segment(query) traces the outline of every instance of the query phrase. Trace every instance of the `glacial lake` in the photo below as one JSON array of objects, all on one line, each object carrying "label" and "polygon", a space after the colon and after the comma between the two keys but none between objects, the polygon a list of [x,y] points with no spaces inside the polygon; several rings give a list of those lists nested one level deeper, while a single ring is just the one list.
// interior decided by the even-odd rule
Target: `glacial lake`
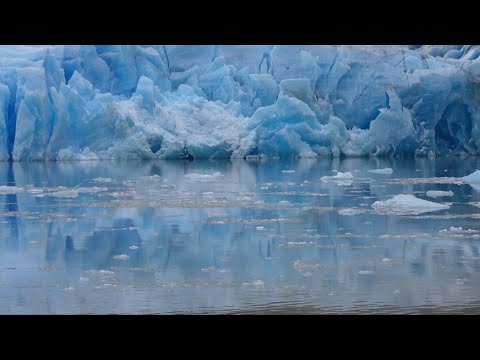
[{"label": "glacial lake", "polygon": [[[460,178],[480,169],[480,159],[440,158],[436,159],[350,159],[238,161],[195,161],[0,163],[0,314],[261,314],[480,313],[480,185],[463,183]],[[399,194],[411,194],[420,199],[444,205],[444,209],[416,214],[380,211],[371,204],[386,201]],[[439,197],[426,196],[430,190],[449,192]],[[368,170],[391,168],[393,172],[374,173]],[[351,177],[336,178],[337,172],[350,173]]]}]

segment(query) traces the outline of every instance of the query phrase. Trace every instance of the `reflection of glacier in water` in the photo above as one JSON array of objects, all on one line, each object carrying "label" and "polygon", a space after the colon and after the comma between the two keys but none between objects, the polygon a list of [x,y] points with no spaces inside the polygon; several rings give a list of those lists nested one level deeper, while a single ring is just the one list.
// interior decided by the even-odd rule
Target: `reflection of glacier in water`
[{"label": "reflection of glacier in water", "polygon": [[[190,313],[217,312],[368,312],[477,311],[476,297],[480,286],[480,228],[477,223],[480,216],[480,192],[461,178],[480,168],[480,160],[459,161],[446,159],[429,160],[329,159],[325,160],[281,161],[107,162],[0,164],[0,274],[0,313]],[[409,194],[427,202],[433,211],[378,212],[372,205],[377,201],[385,203],[399,194]],[[426,191],[451,191],[454,195],[446,197],[428,197]],[[353,175],[346,182],[338,173]],[[446,206],[436,210],[432,202]],[[372,171],[389,168],[394,171]]]}]

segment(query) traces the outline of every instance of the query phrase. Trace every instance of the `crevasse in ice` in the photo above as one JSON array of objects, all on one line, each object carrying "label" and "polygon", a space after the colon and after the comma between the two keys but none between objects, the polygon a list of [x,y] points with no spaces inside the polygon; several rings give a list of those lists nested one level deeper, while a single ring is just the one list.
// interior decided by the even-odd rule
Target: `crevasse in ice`
[{"label": "crevasse in ice", "polygon": [[480,150],[480,46],[237,46],[164,45],[152,46],[0,46],[0,160],[45,160],[192,158],[301,157],[334,156],[423,156],[457,154],[478,154]]}]

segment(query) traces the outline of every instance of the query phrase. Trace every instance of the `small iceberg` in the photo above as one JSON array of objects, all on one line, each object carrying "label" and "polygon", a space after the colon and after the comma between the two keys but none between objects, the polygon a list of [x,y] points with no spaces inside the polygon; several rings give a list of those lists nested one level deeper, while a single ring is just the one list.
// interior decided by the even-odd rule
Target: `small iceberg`
[{"label": "small iceberg", "polygon": [[105,183],[109,183],[113,181],[111,178],[107,178],[97,177],[99,178],[94,178],[93,181],[98,182]]},{"label": "small iceberg", "polygon": [[74,190],[62,190],[64,191],[59,191],[47,193],[36,195],[36,197],[42,197],[46,196],[57,197],[70,198],[74,198],[78,197],[78,191]]},{"label": "small iceberg", "polygon": [[351,216],[364,213],[365,211],[364,209],[352,208],[346,208],[338,210],[338,214],[340,215],[347,216]]},{"label": "small iceberg", "polygon": [[212,174],[198,174],[194,173],[186,174],[185,177],[186,179],[196,181],[206,181],[219,178],[223,175],[219,172],[216,172]]},{"label": "small iceberg", "polygon": [[371,205],[377,213],[390,215],[417,215],[423,213],[436,211],[449,209],[449,205],[440,204],[417,198],[413,195],[409,194],[399,194],[388,200],[384,201],[377,201]]},{"label": "small iceberg", "polygon": [[455,194],[451,191],[440,191],[430,190],[426,192],[426,195],[429,197],[435,198],[440,197],[450,197],[454,195]]},{"label": "small iceberg", "polygon": [[7,186],[4,185],[0,186],[0,194],[16,194],[16,193],[24,191],[23,188],[18,187],[14,186]]},{"label": "small iceberg", "polygon": [[322,182],[333,182],[340,186],[351,186],[352,184],[353,175],[349,172],[341,173],[343,172],[336,172],[338,173],[334,176],[323,176],[321,179]]},{"label": "small iceberg", "polygon": [[460,178],[464,181],[463,182],[468,184],[476,190],[479,190],[480,192],[480,170],[478,170],[473,173],[467,176]]},{"label": "small iceberg", "polygon": [[368,170],[368,172],[376,174],[387,175],[391,175],[393,173],[393,169],[391,168],[385,168],[381,169],[376,169]]},{"label": "small iceberg", "polygon": [[358,271],[358,274],[361,275],[370,275],[374,274],[374,271],[370,270],[362,270]]}]

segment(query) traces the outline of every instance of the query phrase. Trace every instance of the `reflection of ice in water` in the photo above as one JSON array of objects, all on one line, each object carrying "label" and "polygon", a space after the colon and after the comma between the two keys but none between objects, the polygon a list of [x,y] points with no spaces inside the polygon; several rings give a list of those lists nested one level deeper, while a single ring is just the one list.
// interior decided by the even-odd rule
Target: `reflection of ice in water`
[{"label": "reflection of ice in water", "polygon": [[[382,310],[383,304],[411,309],[423,305],[432,292],[438,295],[433,304],[465,304],[465,299],[478,295],[479,271],[475,264],[480,257],[480,229],[475,218],[467,217],[445,219],[387,216],[377,214],[372,206],[376,201],[385,202],[401,193],[424,197],[427,191],[451,191],[449,215],[476,215],[479,209],[469,204],[480,203],[480,195],[459,178],[473,171],[468,161],[453,165],[446,160],[424,160],[378,162],[366,159],[326,160],[292,163],[283,161],[251,162],[165,162],[87,166],[54,164],[11,165],[13,181],[7,179],[7,167],[0,174],[4,179],[0,184],[26,189],[15,194],[0,194],[3,214],[0,224],[2,279],[2,300],[0,311],[76,313],[145,312],[207,312],[279,308],[296,308],[307,305],[316,311]],[[352,178],[321,181],[322,177],[332,175],[331,168],[339,169],[342,174],[366,174],[365,169],[381,168],[394,167],[396,179],[370,175],[355,180],[355,188],[340,187],[337,180],[354,182]],[[61,191],[80,189],[78,198],[34,197],[54,189]],[[212,182],[185,179],[184,174],[223,174]],[[15,292],[20,287],[25,295],[22,305],[16,306]],[[455,180],[437,180],[447,166]],[[108,191],[98,191],[92,186],[99,178],[113,181],[99,181]],[[294,168],[296,173],[290,174],[281,171]],[[441,205],[442,198],[429,202]],[[55,300],[45,300],[47,292]],[[461,287],[462,292],[449,291]]]},{"label": "reflection of ice in water", "polygon": [[[124,218],[113,220],[113,226],[109,228],[96,229],[91,236],[87,236],[80,247],[76,247],[73,237],[69,235],[65,236],[64,249],[61,244],[62,235],[58,230],[56,236],[51,237],[51,250],[47,255],[51,260],[54,253],[57,258],[58,254],[63,252],[65,264],[69,270],[80,269],[108,271],[116,263],[122,262],[122,266],[134,267],[143,263],[142,258],[142,254],[138,250],[142,242],[137,229],[133,225],[132,219]],[[134,250],[130,249],[134,245],[138,248]]]}]

